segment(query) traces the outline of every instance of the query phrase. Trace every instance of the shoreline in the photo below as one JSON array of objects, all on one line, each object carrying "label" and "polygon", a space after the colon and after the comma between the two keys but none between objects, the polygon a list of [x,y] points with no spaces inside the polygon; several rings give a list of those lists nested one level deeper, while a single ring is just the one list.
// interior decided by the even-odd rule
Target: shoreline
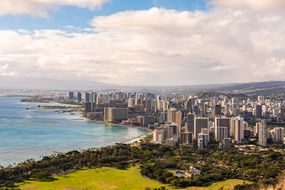
[{"label": "shoreline", "polygon": [[[33,159],[37,161],[42,159],[43,156],[51,156],[55,154],[64,154],[70,151],[76,150],[78,151],[82,151],[95,148],[101,148],[109,146],[111,146],[118,143],[131,144],[144,138],[149,134],[150,134],[150,130],[149,129],[137,126],[130,126],[114,124],[107,124],[103,122],[99,122],[94,120],[89,120],[83,116],[82,112],[76,111],[78,112],[55,112],[55,114],[60,115],[66,115],[68,120],[80,120],[80,122],[85,123],[89,121],[95,125],[97,124],[102,126],[99,127],[106,127],[110,126],[117,127],[122,127],[135,128],[139,130],[134,135],[129,138],[128,139],[126,134],[126,138],[124,138],[120,137],[119,139],[115,139],[105,144],[96,143],[87,145],[83,144],[82,145],[78,144],[80,146],[76,147],[72,147],[59,148],[61,147],[51,149],[44,147],[32,147],[30,148],[27,144],[27,150],[24,149],[26,148],[22,148],[17,151],[22,152],[26,152],[23,160],[19,158],[15,156],[14,155],[15,161],[9,162],[8,158],[13,154],[10,153],[6,155],[6,158],[4,154],[1,160],[1,155],[0,158],[1,162],[0,165],[2,165],[6,167],[10,164],[14,165],[15,166],[28,159]],[[15,98],[15,101],[21,101],[17,98]],[[53,111],[53,109],[45,109],[48,110]],[[101,138],[103,139],[106,137],[102,136]],[[78,127],[80,131],[80,124]],[[14,149],[10,150],[13,152]],[[37,111],[41,111],[40,109]],[[33,103],[36,104],[38,103]]]},{"label": "shoreline", "polygon": [[128,140],[124,142],[121,143],[125,144],[132,144],[136,142],[139,142],[147,137],[150,133],[147,134],[143,135],[141,135],[139,136],[130,140]]},{"label": "shoreline", "polygon": [[152,130],[144,127],[132,125],[114,124],[116,123],[106,123],[102,121],[91,120],[86,118],[87,117],[81,116],[82,117],[89,121],[93,121],[99,124],[102,124],[107,126],[111,126],[124,127],[128,127],[137,128],[145,130],[149,132],[152,132]]}]

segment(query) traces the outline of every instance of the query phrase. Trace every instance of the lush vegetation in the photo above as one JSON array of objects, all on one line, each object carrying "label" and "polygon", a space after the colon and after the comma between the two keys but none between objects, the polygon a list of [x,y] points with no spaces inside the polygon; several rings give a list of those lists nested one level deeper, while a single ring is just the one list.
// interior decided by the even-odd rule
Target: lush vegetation
[{"label": "lush vegetation", "polygon": [[[20,184],[20,188],[23,190],[39,190],[37,189],[46,190],[52,189],[55,190],[70,189],[75,190],[80,189],[91,190],[102,190],[100,189],[109,190],[113,189],[120,190],[136,190],[140,189],[142,190],[165,189],[172,190],[174,188],[142,176],[139,167],[131,167],[126,170],[121,170],[113,168],[107,167],[100,168],[85,170],[81,170],[76,172],[61,176],[55,176],[56,180],[52,182],[28,181]],[[247,183],[241,180],[226,180],[228,181],[211,184],[209,187],[201,188],[194,187],[188,189],[191,190],[199,189],[204,190],[204,189],[217,190],[223,188],[223,190],[233,190],[235,185]]]},{"label": "lush vegetation", "polygon": [[162,184],[154,180],[143,177],[140,173],[139,167],[131,167],[126,170],[122,170],[114,168],[106,167],[92,169],[86,170],[82,170],[62,176],[54,176],[57,180],[48,183],[44,182],[34,181],[27,181],[19,185],[22,190],[39,190],[37,189],[45,190],[54,189],[52,190],[70,189],[77,190],[81,189],[90,190],[102,190],[100,189],[109,190],[115,189],[118,190],[123,190],[128,189],[133,190],[149,188],[150,189],[160,188],[163,186],[168,189],[170,189],[170,187]]},{"label": "lush vegetation", "polygon": [[[246,150],[240,151],[234,148],[227,150],[206,149],[204,150],[192,149],[185,147],[175,148],[148,144],[141,147],[143,154],[144,152],[141,169],[142,174],[163,183],[167,183],[177,187],[200,186],[206,186],[214,182],[221,181],[228,179],[249,179],[254,182],[262,184],[276,184],[277,182],[278,175],[285,167],[284,155],[279,152],[271,150],[262,152],[255,150]],[[201,175],[193,175],[190,178],[173,176],[169,170],[170,169],[177,169],[187,171],[191,166],[196,168],[201,171]]]},{"label": "lush vegetation", "polygon": [[[120,144],[113,146],[97,149],[92,149],[81,152],[75,151],[64,154],[45,157],[40,161],[29,160],[14,167],[9,167],[0,169],[0,189],[6,187],[13,187],[18,183],[29,179],[43,182],[58,181],[52,176],[55,174],[61,175],[81,169],[103,167],[113,167],[124,170],[133,165],[139,164],[141,173],[144,176],[157,181],[167,186],[183,188],[191,186],[208,186],[216,182],[223,181],[230,179],[250,180],[256,184],[260,183],[265,184],[275,184],[279,175],[285,168],[285,159],[281,152],[272,150],[262,151],[255,149],[245,148],[241,150],[234,148],[227,150],[220,150],[214,146],[208,149],[202,150],[189,147],[172,147],[147,143],[143,143],[138,147],[132,147],[129,145]],[[202,174],[198,175],[178,176],[174,173],[169,171],[182,170],[187,172],[191,166],[199,170]],[[234,188],[238,189],[246,189],[255,188],[254,185],[242,184]]]}]

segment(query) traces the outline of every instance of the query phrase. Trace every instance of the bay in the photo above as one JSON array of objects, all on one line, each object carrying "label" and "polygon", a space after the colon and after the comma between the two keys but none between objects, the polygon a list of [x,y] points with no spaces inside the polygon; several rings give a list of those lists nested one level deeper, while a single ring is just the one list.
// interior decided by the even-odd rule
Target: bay
[{"label": "bay", "polygon": [[31,107],[35,107],[40,103],[29,103],[21,102],[20,98],[8,97],[0,97],[0,165],[5,166],[23,161],[29,159],[40,159],[42,156],[49,155],[59,152],[65,152],[73,150],[80,150],[95,147],[101,147],[113,144],[118,142],[122,142],[130,140],[148,133],[145,129],[133,127],[124,127],[112,125],[106,125],[86,120],[77,115],[72,115],[69,113],[59,113],[55,110],[33,109],[25,109]]}]

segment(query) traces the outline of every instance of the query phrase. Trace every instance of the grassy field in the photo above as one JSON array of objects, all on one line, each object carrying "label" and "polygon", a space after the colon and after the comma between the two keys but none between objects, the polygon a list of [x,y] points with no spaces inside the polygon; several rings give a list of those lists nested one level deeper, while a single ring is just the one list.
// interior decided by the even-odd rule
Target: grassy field
[{"label": "grassy field", "polygon": [[244,183],[248,184],[252,182],[241,180],[235,179],[231,179],[223,182],[214,183],[212,184],[208,187],[193,187],[186,189],[189,190],[221,190],[219,189],[226,190],[233,190],[235,185],[243,184]]},{"label": "grassy field", "polygon": [[[162,186],[167,187],[167,189],[173,190],[173,188],[150,179],[141,176],[138,167],[133,167],[127,170],[120,170],[113,168],[102,167],[104,168],[91,169],[89,170],[83,170],[63,176],[56,176],[57,181],[49,182],[45,182],[29,181],[19,184],[22,190],[104,190],[143,190],[147,187],[153,188],[157,188]],[[222,186],[224,190],[232,190],[235,184],[243,184],[243,180],[226,180],[228,181],[216,183],[206,188],[197,188],[193,187],[187,189],[192,190],[204,190],[208,189],[213,190],[219,190]]]}]

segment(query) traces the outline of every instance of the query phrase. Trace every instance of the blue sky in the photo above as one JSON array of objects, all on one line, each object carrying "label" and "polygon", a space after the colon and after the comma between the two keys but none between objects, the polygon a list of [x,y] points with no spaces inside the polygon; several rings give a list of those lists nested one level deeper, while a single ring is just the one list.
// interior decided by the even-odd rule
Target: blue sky
[{"label": "blue sky", "polygon": [[155,7],[163,8],[168,9],[174,9],[179,11],[183,11],[206,10],[206,4],[205,0],[113,0],[108,3],[104,4],[103,6],[93,10],[86,8],[80,8],[72,6],[65,6],[59,7],[52,9],[49,13],[49,18],[41,18],[28,15],[22,15],[14,16],[8,15],[0,17],[0,29],[61,29],[65,27],[70,25],[78,27],[88,27],[91,19],[97,16],[106,16],[111,15],[115,13],[130,10],[146,10]]}]

